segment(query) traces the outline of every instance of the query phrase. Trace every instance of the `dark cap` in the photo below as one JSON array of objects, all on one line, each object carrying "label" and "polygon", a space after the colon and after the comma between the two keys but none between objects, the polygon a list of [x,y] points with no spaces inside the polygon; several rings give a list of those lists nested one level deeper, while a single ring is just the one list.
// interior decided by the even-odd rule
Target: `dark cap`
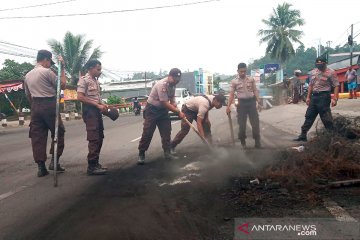
[{"label": "dark cap", "polygon": [[227,106],[226,101],[226,97],[222,94],[217,94],[219,95],[214,95],[216,100],[222,104],[222,106]]},{"label": "dark cap", "polygon": [[112,120],[114,121],[119,117],[119,113],[117,109],[115,108],[108,108],[110,109],[106,109],[108,110],[104,113],[103,114],[108,117]]},{"label": "dark cap", "polygon": [[320,64],[327,63],[327,61],[326,56],[320,56],[316,58],[315,64]]},{"label": "dark cap", "polygon": [[52,59],[52,53],[50,51],[46,50],[39,50],[37,54],[37,61],[41,61],[45,59],[49,59],[51,61],[51,65],[54,65],[55,63]]},{"label": "dark cap", "polygon": [[169,75],[169,76],[176,77],[180,78],[182,74],[181,75],[181,71],[177,68],[174,68],[170,70]]}]

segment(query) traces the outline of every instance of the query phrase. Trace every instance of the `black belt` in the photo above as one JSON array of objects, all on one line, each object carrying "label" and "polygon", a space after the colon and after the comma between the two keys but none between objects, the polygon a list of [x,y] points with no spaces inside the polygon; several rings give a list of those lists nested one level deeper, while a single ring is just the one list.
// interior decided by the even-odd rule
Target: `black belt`
[{"label": "black belt", "polygon": [[329,95],[332,93],[329,91],[321,91],[317,92],[312,92],[312,95],[315,96],[325,95]]},{"label": "black belt", "polygon": [[250,98],[238,98],[238,101],[242,101],[243,102],[256,100],[256,97],[254,96]]},{"label": "black belt", "polygon": [[49,101],[53,101],[57,99],[54,97],[32,97],[32,101],[37,102]]},{"label": "black belt", "polygon": [[162,111],[166,110],[167,112],[167,108],[163,107],[159,107],[149,103],[147,103],[146,107],[151,108],[152,108],[158,111]]}]

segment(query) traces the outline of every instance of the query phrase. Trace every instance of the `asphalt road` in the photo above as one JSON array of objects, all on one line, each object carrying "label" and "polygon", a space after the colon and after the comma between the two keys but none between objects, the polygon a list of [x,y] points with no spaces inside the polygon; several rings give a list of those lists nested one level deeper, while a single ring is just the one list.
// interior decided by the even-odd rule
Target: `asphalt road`
[{"label": "asphalt road", "polygon": [[[196,239],[200,236],[211,233],[209,229],[217,224],[215,220],[205,220],[206,210],[218,206],[215,197],[213,205],[208,199],[212,199],[209,188],[222,188],[222,182],[227,180],[231,174],[245,173],[274,160],[273,151],[290,146],[293,136],[265,124],[261,125],[264,149],[256,152],[250,149],[245,155],[238,145],[233,149],[229,149],[230,135],[225,109],[211,111],[210,116],[215,144],[220,145],[215,151],[207,149],[192,131],[177,149],[180,158],[179,162],[163,162],[160,138],[157,129],[147,155],[147,164],[143,166],[136,166],[138,141],[141,135],[143,119],[139,116],[126,115],[114,122],[105,117],[105,137],[101,155],[101,163],[109,168],[110,173],[106,176],[86,176],[87,142],[85,136],[85,126],[81,120],[66,122],[65,150],[60,162],[66,167],[66,173],[59,175],[59,186],[54,189],[52,175],[42,178],[36,178],[37,167],[33,162],[30,142],[26,128],[14,131],[0,133],[0,239],[54,239]],[[184,178],[179,172],[197,161],[205,170],[201,174],[193,173]],[[305,213],[315,216],[332,216],[323,208],[315,213],[309,209]],[[179,130],[180,122],[174,121],[172,137]],[[190,183],[193,177],[200,177],[197,182],[183,187],[182,183]],[[205,208],[191,209],[191,205],[196,203]],[[249,146],[254,144],[248,131]],[[237,130],[236,121],[233,114],[235,133]],[[185,214],[179,219],[180,211]],[[172,233],[177,236],[168,238]],[[176,190],[170,186],[179,186]]]}]

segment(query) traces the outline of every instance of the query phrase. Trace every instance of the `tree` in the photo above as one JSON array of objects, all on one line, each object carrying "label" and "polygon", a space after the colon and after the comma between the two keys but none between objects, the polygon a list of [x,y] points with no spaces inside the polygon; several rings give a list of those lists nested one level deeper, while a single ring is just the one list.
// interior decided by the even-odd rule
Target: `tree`
[{"label": "tree", "polygon": [[269,19],[263,19],[262,21],[269,29],[262,29],[258,31],[258,34],[261,38],[259,43],[267,43],[266,54],[269,54],[271,58],[280,61],[280,63],[286,63],[290,57],[296,54],[292,43],[296,43],[303,44],[300,40],[304,32],[294,29],[295,27],[304,25],[305,21],[300,17],[300,11],[289,9],[292,5],[287,3],[283,3],[278,5],[273,11],[272,15],[270,15]]},{"label": "tree", "polygon": [[67,32],[65,35],[62,43],[54,39],[49,39],[48,43],[56,57],[61,55],[64,59],[65,63],[65,68],[67,75],[71,77],[70,85],[76,85],[78,81],[79,77],[79,72],[84,70],[84,66],[88,61],[90,59],[99,59],[102,55],[102,53],[99,46],[97,47],[91,52],[91,49],[93,44],[93,40],[86,41],[84,35],[74,35],[70,32]]},{"label": "tree", "polygon": [[[3,67],[0,71],[0,83],[5,80],[22,80],[28,72],[34,68],[32,64],[24,62],[20,64],[12,60],[6,59],[4,62]],[[31,107],[25,95],[24,89],[18,91],[14,91],[9,94],[7,94],[15,106],[17,108],[22,109],[22,107],[29,108]],[[6,99],[4,94],[0,94],[0,111],[7,115],[11,115],[15,113]]]},{"label": "tree", "polygon": [[0,70],[0,82],[4,80],[22,80],[28,72],[34,68],[35,67],[31,64],[26,62],[22,63],[21,64],[14,61],[15,60],[6,59],[3,64],[4,67]]}]

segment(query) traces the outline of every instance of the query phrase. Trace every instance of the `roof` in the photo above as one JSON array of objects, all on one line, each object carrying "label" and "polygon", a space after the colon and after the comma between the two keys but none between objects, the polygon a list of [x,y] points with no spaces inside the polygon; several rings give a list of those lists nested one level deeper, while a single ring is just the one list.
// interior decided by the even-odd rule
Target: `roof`
[{"label": "roof", "polygon": [[103,84],[101,85],[102,91],[106,92],[113,91],[125,91],[129,90],[136,89],[153,88],[152,87],[155,82],[155,80],[140,81],[138,81],[134,80],[136,81],[119,82],[115,83]]},{"label": "roof", "polygon": [[[350,65],[350,58],[348,57],[340,61],[329,64],[328,65],[329,68],[336,70],[344,68],[348,68]],[[357,55],[353,57],[352,60],[353,65],[355,65],[359,64],[360,56],[360,55]]]},{"label": "roof", "polygon": [[[335,54],[329,54],[328,60],[329,64],[330,64],[348,59],[350,58],[350,53],[339,53]],[[353,52],[353,57],[358,56],[360,55],[360,52]]]}]

